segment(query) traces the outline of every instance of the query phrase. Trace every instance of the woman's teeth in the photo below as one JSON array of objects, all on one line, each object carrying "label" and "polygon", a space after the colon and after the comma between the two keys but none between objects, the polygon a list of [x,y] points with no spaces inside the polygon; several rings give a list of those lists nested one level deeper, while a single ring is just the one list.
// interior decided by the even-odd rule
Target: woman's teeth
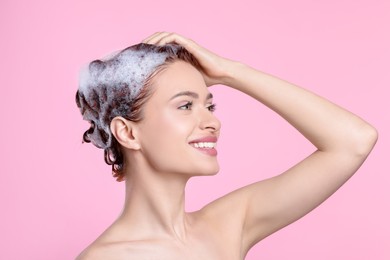
[{"label": "woman's teeth", "polygon": [[215,147],[216,145],[216,143],[214,142],[200,142],[196,143],[193,143],[193,146],[196,148],[206,148],[211,149]]}]

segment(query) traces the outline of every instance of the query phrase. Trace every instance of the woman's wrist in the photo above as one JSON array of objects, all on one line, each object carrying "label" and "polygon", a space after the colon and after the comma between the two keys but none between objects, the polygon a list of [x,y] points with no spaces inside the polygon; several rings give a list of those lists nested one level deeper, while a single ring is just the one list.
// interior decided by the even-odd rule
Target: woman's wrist
[{"label": "woman's wrist", "polygon": [[237,71],[241,69],[240,68],[244,67],[245,65],[239,62],[231,60],[226,60],[221,67],[222,71],[223,71],[222,75],[219,80],[221,85],[222,84],[228,86],[232,86],[236,80],[237,78]]},{"label": "woman's wrist", "polygon": [[221,84],[234,88],[235,88],[241,85],[240,83],[243,79],[240,79],[246,71],[250,70],[249,66],[243,63],[236,61],[229,60],[229,61],[224,64],[223,72],[224,70],[224,75],[221,80]]}]

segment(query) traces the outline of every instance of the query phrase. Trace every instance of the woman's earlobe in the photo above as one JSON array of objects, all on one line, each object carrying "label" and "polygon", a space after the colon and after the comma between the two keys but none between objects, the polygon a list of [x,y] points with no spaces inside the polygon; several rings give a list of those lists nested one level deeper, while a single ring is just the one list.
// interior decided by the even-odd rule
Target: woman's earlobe
[{"label": "woman's earlobe", "polygon": [[136,131],[134,123],[122,117],[118,116],[113,119],[112,120],[110,124],[110,129],[112,133],[118,142],[123,146],[129,149],[137,150],[141,148],[135,134]]}]

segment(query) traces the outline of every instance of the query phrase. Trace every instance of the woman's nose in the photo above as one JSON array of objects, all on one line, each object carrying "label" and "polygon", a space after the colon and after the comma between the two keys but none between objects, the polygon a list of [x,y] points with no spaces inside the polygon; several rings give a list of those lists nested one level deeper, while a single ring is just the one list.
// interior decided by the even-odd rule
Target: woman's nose
[{"label": "woman's nose", "polygon": [[207,109],[203,112],[201,116],[200,127],[203,131],[203,129],[208,129],[214,131],[219,131],[221,127],[221,123],[215,115]]}]

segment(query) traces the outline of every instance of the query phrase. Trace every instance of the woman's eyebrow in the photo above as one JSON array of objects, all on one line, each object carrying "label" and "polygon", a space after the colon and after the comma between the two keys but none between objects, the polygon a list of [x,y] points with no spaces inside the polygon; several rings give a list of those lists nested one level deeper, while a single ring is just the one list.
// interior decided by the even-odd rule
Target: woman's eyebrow
[{"label": "woman's eyebrow", "polygon": [[[176,94],[172,97],[169,99],[171,100],[180,96],[187,96],[191,97],[195,99],[198,99],[199,97],[200,96],[196,93],[191,91],[183,91],[181,92],[180,92]],[[210,99],[214,98],[213,97],[212,93],[208,93],[206,100]]]}]

